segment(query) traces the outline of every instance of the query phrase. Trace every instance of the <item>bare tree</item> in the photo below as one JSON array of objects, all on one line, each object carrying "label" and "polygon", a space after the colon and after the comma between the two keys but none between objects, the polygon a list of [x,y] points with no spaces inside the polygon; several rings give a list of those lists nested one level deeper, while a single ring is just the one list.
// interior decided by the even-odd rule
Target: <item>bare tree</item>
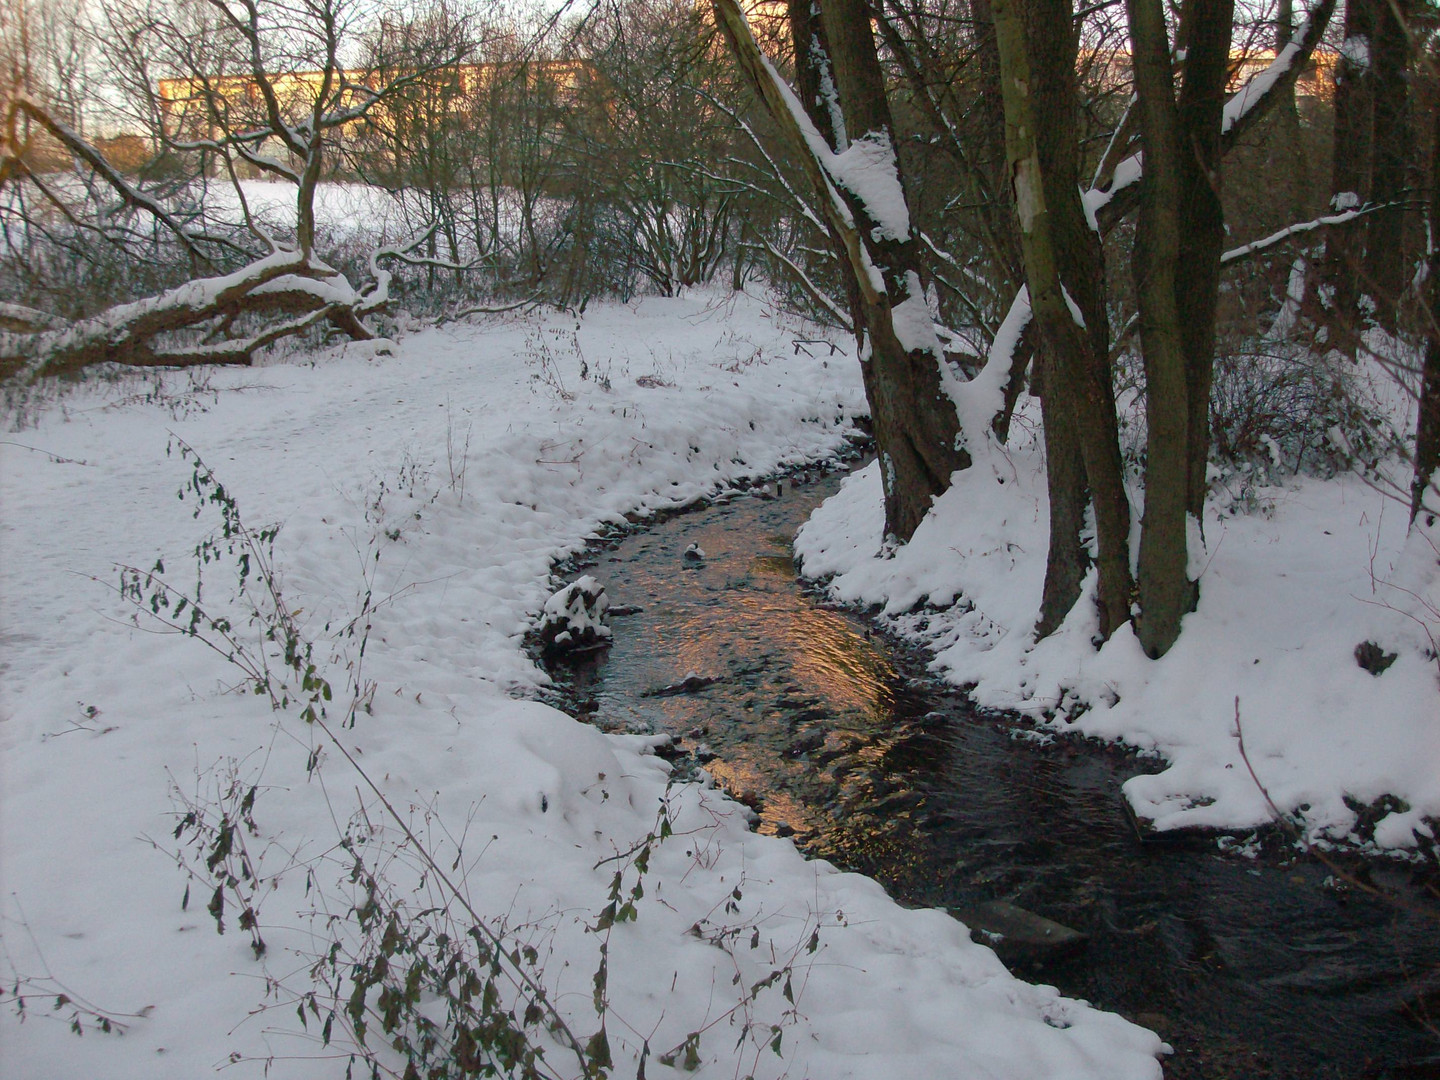
[{"label": "bare tree", "polygon": [[[467,155],[473,146],[470,103],[467,99],[466,72],[457,61],[473,55],[478,46],[473,21],[456,13],[444,0],[429,9],[402,17],[386,13],[369,27],[361,45],[367,79],[384,85],[406,80],[406,84],[388,95],[383,108],[371,108],[341,146],[346,161],[363,180],[394,192],[414,226],[429,233],[423,245],[427,286],[433,290],[442,259],[458,278],[469,253],[457,201]],[[428,73],[425,78],[410,78],[420,72]]]},{"label": "bare tree", "polygon": [[[225,230],[211,229],[200,216],[179,214],[139,182],[133,183],[48,105],[20,92],[5,105],[0,181],[37,194],[74,234],[89,234],[133,257],[134,230],[117,233],[106,221],[113,204],[150,221],[167,250],[181,252],[194,276],[170,288],[61,322],[54,314],[0,334],[0,363],[27,379],[57,374],[102,361],[135,366],[252,363],[257,350],[324,322],[357,340],[371,337],[363,318],[388,303],[389,274],[379,263],[400,253],[398,247],[371,253],[369,284],[357,287],[317,251],[316,192],[338,139],[389,97],[432,76],[439,65],[409,72],[384,82],[346,71],[340,57],[366,12],[345,0],[208,0],[199,10],[112,9],[109,27],[118,55],[131,61],[130,80],[168,153],[189,162],[202,187],[210,170],[219,169],[232,183],[241,218]],[[103,190],[109,201],[77,200],[26,163],[25,124],[42,127],[74,157],[86,194]],[[245,168],[285,182],[295,191],[293,227],[278,229],[253,212],[238,181]],[[172,74],[163,86],[151,76],[158,69]]]},{"label": "bare tree", "polygon": [[1077,601],[1089,559],[1084,541],[1087,503],[1093,503],[1098,554],[1101,634],[1108,636],[1128,619],[1131,588],[1129,556],[1129,503],[1124,487],[1109,360],[1109,330],[1104,291],[1104,267],[1099,236],[1087,223],[1079,186],[1077,145],[1071,134],[1078,109],[1071,7],[1068,0],[1031,0],[1022,7],[1011,0],[993,0],[992,9],[997,33],[1009,157],[1022,239],[1030,306],[1043,341],[1041,389],[1051,527],[1049,553],[1038,631],[1042,636],[1056,628]]},{"label": "bare tree", "polygon": [[588,180],[592,227],[655,289],[665,296],[709,280],[734,253],[739,208],[754,196],[752,186],[732,177],[740,134],[719,101],[728,96],[727,71],[717,60],[713,29],[702,10],[678,0],[636,0],[621,7],[608,7],[590,16],[574,44],[594,64],[606,106],[589,125],[570,131],[578,167]]},{"label": "bare tree", "polygon": [[[843,241],[865,315],[866,343],[862,369],[882,462],[887,534],[902,541],[910,539],[935,498],[948,487],[953,472],[970,464],[953,403],[943,383],[948,374],[923,291],[924,265],[920,237],[912,225],[885,86],[867,9],[860,0],[834,0],[820,8],[825,39],[810,37],[811,56],[798,58],[797,64],[823,65],[835,75],[820,108],[837,118],[827,125],[831,139],[843,131],[844,142],[833,146],[761,51],[736,0],[715,0],[717,20],[754,89],[801,157],[829,224]],[[827,45],[830,53],[822,59],[815,52]]]},{"label": "bare tree", "polygon": [[[1410,512],[1412,523],[1421,512],[1440,513],[1440,444],[1440,110],[1433,115],[1429,184],[1430,194],[1428,209],[1429,234],[1428,273],[1426,284],[1427,313],[1425,354],[1420,382],[1415,455],[1415,469],[1411,492]],[[1440,61],[1437,55],[1430,63]]]}]

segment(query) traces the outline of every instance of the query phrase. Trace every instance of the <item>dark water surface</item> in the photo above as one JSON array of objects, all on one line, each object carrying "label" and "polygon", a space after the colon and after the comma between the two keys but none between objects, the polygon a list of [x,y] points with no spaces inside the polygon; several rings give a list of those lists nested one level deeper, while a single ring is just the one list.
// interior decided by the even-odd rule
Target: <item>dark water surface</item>
[{"label": "dark water surface", "polygon": [[[963,909],[989,901],[1007,901],[1081,931],[1089,940],[1064,955],[1009,960],[1018,974],[1112,1009],[1155,1029],[1177,1049],[1164,1065],[1171,1080],[1393,1080],[1440,1077],[1440,1035],[1421,1023],[1428,1015],[1440,1026],[1440,922],[1327,881],[1332,870],[1308,858],[1288,859],[1277,843],[1257,860],[1221,855],[1213,838],[1180,845],[1141,844],[1121,814],[1119,785],[1152,763],[1089,745],[1035,746],[1002,718],[978,712],[926,676],[922,657],[872,636],[862,618],[823,606],[797,584],[789,547],[796,528],[839,483],[834,475],[799,483],[787,479],[779,499],[745,498],[673,518],[598,550],[588,571],[606,585],[612,603],[644,609],[612,620],[615,642],[608,652],[562,673],[572,706],[604,729],[671,732],[725,787],[759,808],[762,832],[790,835],[804,851],[875,877],[903,903]],[[1371,865],[1360,873],[1423,904],[1425,883],[1403,866]],[[691,692],[654,694],[693,673],[716,682]],[[706,552],[699,563],[682,556],[692,542]]]}]

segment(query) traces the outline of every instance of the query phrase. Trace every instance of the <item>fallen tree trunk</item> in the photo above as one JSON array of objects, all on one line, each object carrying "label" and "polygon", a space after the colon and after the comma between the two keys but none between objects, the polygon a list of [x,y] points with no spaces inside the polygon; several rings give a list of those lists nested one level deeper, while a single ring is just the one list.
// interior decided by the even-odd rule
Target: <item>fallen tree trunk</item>
[{"label": "fallen tree trunk", "polygon": [[[250,365],[259,349],[327,320],[354,339],[371,338],[360,317],[382,305],[384,299],[359,295],[337,271],[293,251],[282,250],[229,275],[194,280],[152,297],[114,306],[93,316],[56,327],[54,318],[31,318],[29,331],[16,318],[5,321],[12,328],[0,333],[0,376],[28,380],[72,373],[97,362],[136,366]],[[217,335],[225,335],[242,316],[276,316],[283,320],[244,336],[212,340]],[[163,336],[189,330],[199,331],[209,323],[218,323],[211,333],[190,343],[167,346],[158,342]]]}]

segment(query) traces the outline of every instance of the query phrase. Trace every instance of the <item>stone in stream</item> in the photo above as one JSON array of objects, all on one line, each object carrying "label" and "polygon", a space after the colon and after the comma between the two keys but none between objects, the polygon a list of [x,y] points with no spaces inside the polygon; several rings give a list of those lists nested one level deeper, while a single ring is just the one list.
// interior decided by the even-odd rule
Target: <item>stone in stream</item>
[{"label": "stone in stream", "polygon": [[996,900],[973,905],[949,908],[951,912],[969,927],[975,940],[991,947],[1006,964],[1022,962],[1041,964],[1050,959],[1074,951],[1085,943],[1087,935],[1005,901]]},{"label": "stone in stream", "polygon": [[694,693],[699,691],[717,682],[719,678],[711,676],[702,676],[694,672],[690,672],[680,682],[645,691],[641,696],[648,697],[660,697]]},{"label": "stone in stream", "polygon": [[827,736],[825,732],[812,730],[791,741],[784,752],[787,757],[798,758],[809,754],[823,747],[826,741]]}]

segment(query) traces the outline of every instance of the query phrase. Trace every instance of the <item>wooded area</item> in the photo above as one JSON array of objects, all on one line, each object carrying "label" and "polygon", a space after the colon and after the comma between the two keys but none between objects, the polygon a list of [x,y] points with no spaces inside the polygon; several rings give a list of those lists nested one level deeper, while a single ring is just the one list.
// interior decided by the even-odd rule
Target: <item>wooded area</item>
[{"label": "wooded area", "polygon": [[[543,16],[464,8],[439,0],[408,16],[350,0],[116,3],[84,20],[48,0],[3,0],[0,66],[0,367],[12,387],[100,366],[247,364],[284,341],[389,334],[399,309],[437,319],[541,303],[583,312],[590,298],[766,282],[785,304],[855,337],[883,472],[888,542],[905,543],[956,473],[1003,451],[1021,394],[1040,399],[1051,531],[1038,634],[1053,632],[1082,598],[1093,566],[1100,640],[1131,620],[1148,655],[1164,655],[1198,600],[1195,561],[1204,558],[1203,511],[1217,462],[1314,472],[1367,467],[1396,452],[1414,462],[1413,483],[1396,494],[1413,517],[1440,513],[1440,147],[1437,8],[1418,0],[1320,0],[1303,12],[1216,0],[1129,0],[1076,7],[1060,0],[791,0],[746,12],[738,1],[620,0]],[[1396,439],[1346,395],[1347,371],[1376,362],[1418,403],[1416,429]],[[327,232],[316,219],[317,188],[342,183],[384,194],[382,235]],[[257,177],[290,186],[293,213],[280,216],[252,202]]]}]

